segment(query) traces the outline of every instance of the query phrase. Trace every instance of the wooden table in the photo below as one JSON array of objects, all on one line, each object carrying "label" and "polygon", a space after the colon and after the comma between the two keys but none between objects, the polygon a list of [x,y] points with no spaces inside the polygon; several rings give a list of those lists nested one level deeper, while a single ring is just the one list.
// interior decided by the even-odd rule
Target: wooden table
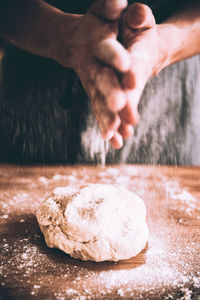
[{"label": "wooden table", "polygon": [[[1,209],[0,228],[0,264],[1,280],[0,299],[55,299],[59,300],[68,299],[195,299],[200,299],[200,167],[162,167],[126,165],[110,166],[32,166],[0,165],[0,205]],[[43,236],[40,232],[35,216],[35,211],[42,201],[55,187],[82,183],[86,182],[113,183],[120,184],[135,192],[144,199],[148,211],[147,220],[150,230],[149,240],[145,250],[134,258],[116,263],[108,262],[99,263],[76,260],[56,249],[51,249],[46,246]]]}]

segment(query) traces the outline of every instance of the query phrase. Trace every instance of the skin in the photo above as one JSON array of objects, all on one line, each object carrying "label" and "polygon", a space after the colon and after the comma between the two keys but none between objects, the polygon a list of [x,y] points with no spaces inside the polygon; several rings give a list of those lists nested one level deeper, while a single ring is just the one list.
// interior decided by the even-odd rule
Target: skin
[{"label": "skin", "polygon": [[[196,54],[200,52],[200,40],[199,36],[200,28],[200,4],[196,1],[191,1],[190,6],[182,8],[162,24],[156,25],[154,17],[149,7],[140,3],[131,4],[123,15],[124,10],[127,6],[127,0],[97,0],[91,7],[85,15],[72,15],[62,12],[40,0],[23,0],[15,1],[9,0],[0,11],[0,34],[8,41],[19,47],[35,54],[53,59],[66,67],[74,69],[79,76],[84,87],[91,100],[91,105],[99,126],[103,138],[108,139],[114,148],[120,148],[123,144],[123,139],[130,137],[133,132],[133,127],[138,123],[139,119],[137,108],[144,87],[149,78],[159,73],[162,69],[171,64]],[[122,44],[118,42],[117,38],[119,30],[119,23],[122,19]]]},{"label": "skin", "polygon": [[[70,40],[72,52],[70,62],[71,66],[78,74],[85,89],[91,100],[91,105],[101,131],[103,139],[111,139],[115,133],[117,136],[117,131],[121,123],[119,112],[125,107],[127,99],[118,77],[117,73],[125,74],[130,70],[131,62],[131,58],[128,52],[117,40],[119,24],[119,20],[123,11],[126,7],[127,1],[103,1],[99,0],[92,6],[85,16],[79,17],[78,23],[74,28],[72,37]],[[125,124],[123,127],[125,132],[129,130],[129,126]],[[122,136],[118,133],[120,137],[122,142]]]},{"label": "skin", "polygon": [[123,119],[126,123],[135,124],[139,118],[137,109],[142,92],[148,79],[158,74],[163,69],[169,65],[194,55],[200,53],[200,4],[195,2],[188,7],[183,8],[168,20],[160,25],[156,24],[155,19],[151,10],[148,6],[138,3],[132,4],[127,11],[123,19],[122,31],[123,43],[127,49],[131,56],[131,69],[128,73],[124,75],[122,80],[125,91],[128,94],[127,99],[128,99],[125,107],[120,114],[122,121]]}]

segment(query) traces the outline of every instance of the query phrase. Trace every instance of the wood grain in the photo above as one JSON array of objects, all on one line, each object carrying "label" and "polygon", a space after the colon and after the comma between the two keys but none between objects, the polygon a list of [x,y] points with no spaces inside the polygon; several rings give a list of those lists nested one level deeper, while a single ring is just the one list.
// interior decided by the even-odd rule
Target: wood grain
[{"label": "wood grain", "polygon": [[[1,282],[0,299],[123,299],[191,299],[200,299],[200,171],[199,167],[165,167],[125,165],[99,166],[32,166],[0,165],[0,205],[1,209],[0,230],[1,243],[0,247],[1,273]],[[135,192],[144,199],[147,209],[147,220],[150,230],[149,242],[144,250],[134,258],[116,263],[110,262],[95,263],[89,261],[85,262],[71,258],[60,250],[47,248],[34,215],[37,208],[44,199],[55,187],[76,184],[81,184],[86,182],[113,183],[120,184]]]}]

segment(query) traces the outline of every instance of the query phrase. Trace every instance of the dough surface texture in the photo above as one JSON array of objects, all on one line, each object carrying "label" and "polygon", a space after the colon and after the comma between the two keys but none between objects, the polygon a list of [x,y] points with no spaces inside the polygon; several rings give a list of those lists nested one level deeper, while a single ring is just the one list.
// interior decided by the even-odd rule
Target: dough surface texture
[{"label": "dough surface texture", "polygon": [[118,185],[100,184],[86,184],[81,186],[67,187],[56,188],[51,196],[45,200],[37,210],[36,215],[40,228],[44,235],[46,243],[50,247],[60,249],[75,258],[79,258],[83,260],[103,261],[107,260],[112,261],[116,261],[130,258],[136,255],[145,247],[148,236],[148,228],[145,220],[146,214],[146,209],[143,200],[135,194]]}]

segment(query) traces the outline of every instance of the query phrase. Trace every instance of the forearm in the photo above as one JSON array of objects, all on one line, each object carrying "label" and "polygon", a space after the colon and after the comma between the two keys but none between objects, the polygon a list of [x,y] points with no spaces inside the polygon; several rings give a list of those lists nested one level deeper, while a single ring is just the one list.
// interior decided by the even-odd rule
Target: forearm
[{"label": "forearm", "polygon": [[[41,56],[59,60],[60,54],[59,52],[62,51],[62,41],[65,45],[65,57],[70,59],[70,43],[68,48],[66,43],[69,41],[73,31],[73,28],[76,24],[80,16],[67,14],[46,3],[42,0],[21,0],[15,1],[11,0],[7,0],[5,4],[1,4],[0,17],[0,35],[6,40],[16,46],[34,54]],[[67,64],[67,59],[65,59],[65,64]]]},{"label": "forearm", "polygon": [[170,18],[160,25],[158,25],[158,31],[160,32],[160,36],[163,42],[163,48],[167,49],[167,55],[165,60],[164,67],[174,63],[190,57],[200,53],[200,5],[199,1],[192,1],[192,2],[178,12],[177,12]]}]

